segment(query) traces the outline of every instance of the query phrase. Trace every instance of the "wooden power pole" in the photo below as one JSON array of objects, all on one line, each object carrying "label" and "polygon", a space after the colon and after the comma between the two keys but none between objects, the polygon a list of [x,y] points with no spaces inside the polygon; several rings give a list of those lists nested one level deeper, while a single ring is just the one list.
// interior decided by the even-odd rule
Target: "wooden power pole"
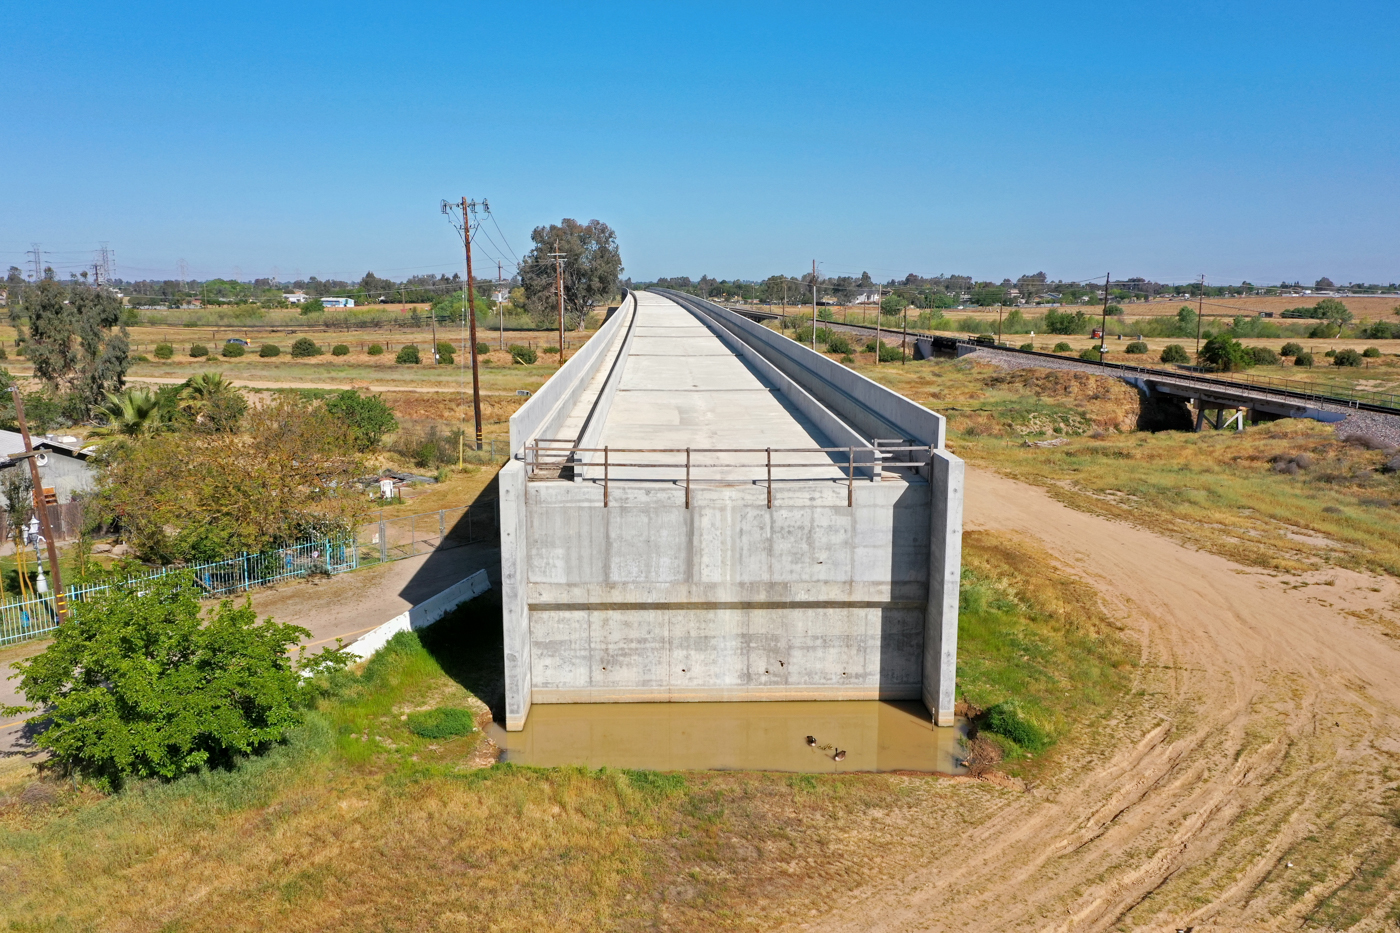
[{"label": "wooden power pole", "polygon": [[48,515],[38,463],[32,445],[19,387],[12,387],[11,391],[25,450],[22,456],[28,460],[32,482],[35,512],[38,517],[48,553],[54,594],[54,604],[57,618],[60,623],[66,620],[67,608],[56,546]]},{"label": "wooden power pole", "polygon": [[476,323],[471,248],[472,236],[470,218],[470,213],[474,213],[476,204],[463,197],[461,202],[466,263],[470,350],[473,393],[473,410],[475,426],[475,449],[479,452],[483,447],[483,429],[480,397]]}]

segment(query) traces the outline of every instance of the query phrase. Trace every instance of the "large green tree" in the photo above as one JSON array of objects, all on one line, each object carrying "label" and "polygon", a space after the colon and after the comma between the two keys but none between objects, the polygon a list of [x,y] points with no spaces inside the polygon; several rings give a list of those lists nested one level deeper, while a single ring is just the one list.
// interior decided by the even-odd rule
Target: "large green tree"
[{"label": "large green tree", "polygon": [[122,308],[121,300],[107,289],[78,284],[68,286],[51,279],[46,279],[25,290],[22,302],[11,307],[11,319],[23,336],[26,357],[33,364],[34,374],[56,392],[76,394],[89,409],[101,403],[107,395],[121,389],[130,364],[127,331],[120,323]]},{"label": "large green tree", "polygon": [[554,253],[563,253],[562,271],[565,319],[570,328],[580,328],[593,306],[617,293],[622,266],[615,233],[607,224],[597,220],[584,224],[566,218],[557,225],[536,227],[531,236],[535,246],[526,256],[519,275],[525,291],[527,311],[538,324],[545,325],[557,319],[558,299]]}]

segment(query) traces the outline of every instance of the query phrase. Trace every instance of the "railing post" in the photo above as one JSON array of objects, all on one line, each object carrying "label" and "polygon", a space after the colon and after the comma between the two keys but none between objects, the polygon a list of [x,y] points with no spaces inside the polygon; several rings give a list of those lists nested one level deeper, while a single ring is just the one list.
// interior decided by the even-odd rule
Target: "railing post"
[{"label": "railing post", "polygon": [[603,450],[604,455],[603,459],[604,475],[604,487],[603,508],[609,508],[609,449],[606,444]]},{"label": "railing post", "polygon": [[691,458],[691,448],[687,447],[686,452],[685,477],[685,508],[690,509],[690,480]]},{"label": "railing post", "polygon": [[853,507],[854,464],[854,447],[848,448],[848,508]]},{"label": "railing post", "polygon": [[445,536],[445,510],[439,510],[439,547],[443,543],[443,539]]},{"label": "railing post", "polygon": [[766,466],[767,476],[766,480],[767,500],[767,508],[771,510],[773,502],[772,473],[772,449],[766,447]]},{"label": "railing post", "polygon": [[380,561],[384,562],[388,560],[387,543],[387,533],[386,522],[381,518],[379,526]]}]

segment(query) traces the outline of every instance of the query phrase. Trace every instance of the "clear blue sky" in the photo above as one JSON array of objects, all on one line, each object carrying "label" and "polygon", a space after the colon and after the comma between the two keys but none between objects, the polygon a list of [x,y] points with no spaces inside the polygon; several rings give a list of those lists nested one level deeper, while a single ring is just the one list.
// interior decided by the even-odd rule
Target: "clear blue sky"
[{"label": "clear blue sky", "polygon": [[459,269],[457,238],[437,211],[440,198],[487,197],[515,254],[523,252],[531,228],[566,217],[604,220],[617,230],[627,273],[638,279],[677,274],[751,277],[805,271],[815,257],[825,274],[959,273],[998,278],[1042,270],[1067,279],[1133,274],[1172,281],[1400,280],[1400,13],[1394,3],[1321,2],[1033,3],[372,3],[59,3],[9,8],[3,70],[8,125],[0,152],[0,263],[21,265],[32,240],[42,243],[60,272],[89,260],[100,240],[111,243],[123,278],[173,276],[182,257],[194,276],[393,276]]}]

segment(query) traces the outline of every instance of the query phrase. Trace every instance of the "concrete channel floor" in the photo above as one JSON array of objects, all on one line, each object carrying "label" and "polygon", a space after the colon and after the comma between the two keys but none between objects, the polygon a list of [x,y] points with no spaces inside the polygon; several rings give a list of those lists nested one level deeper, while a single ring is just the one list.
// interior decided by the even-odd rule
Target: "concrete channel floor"
[{"label": "concrete channel floor", "polygon": [[[766,474],[763,449],[832,447],[832,442],[693,313],[661,295],[638,292],[635,331],[617,392],[603,427],[601,443],[613,449],[692,449],[692,481],[758,481]],[[774,480],[842,479],[846,456],[807,452],[774,454],[774,463],[798,463],[800,467],[775,469]],[[611,471],[612,478],[676,481],[684,471],[620,467]],[[613,460],[684,465],[685,453],[619,454]],[[716,448],[758,450],[754,453],[711,452]],[[718,470],[700,464],[721,464]]]}]

